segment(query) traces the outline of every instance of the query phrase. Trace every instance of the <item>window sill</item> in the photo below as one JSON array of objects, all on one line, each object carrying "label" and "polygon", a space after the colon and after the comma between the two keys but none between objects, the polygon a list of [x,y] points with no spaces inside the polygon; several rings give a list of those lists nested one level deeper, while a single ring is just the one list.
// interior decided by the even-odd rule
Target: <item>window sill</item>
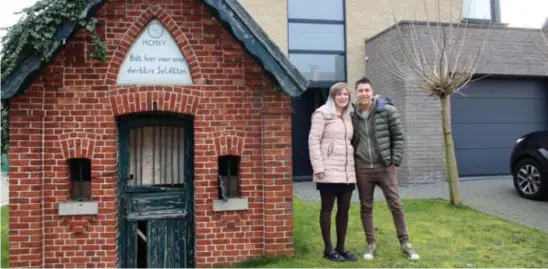
[{"label": "window sill", "polygon": [[508,26],[508,23],[504,23],[491,20],[487,19],[466,18],[465,18],[461,18],[461,23],[467,23],[472,25],[475,24],[489,24],[493,26],[501,26],[505,27]]},{"label": "window sill", "polygon": [[222,200],[214,200],[213,203],[213,212],[232,211],[245,210],[249,209],[248,198],[230,198],[226,201]]},{"label": "window sill", "polygon": [[67,202],[63,202],[59,203],[58,212],[58,216],[65,216],[86,215],[98,215],[98,202],[86,201],[87,202],[73,201],[69,201]]}]

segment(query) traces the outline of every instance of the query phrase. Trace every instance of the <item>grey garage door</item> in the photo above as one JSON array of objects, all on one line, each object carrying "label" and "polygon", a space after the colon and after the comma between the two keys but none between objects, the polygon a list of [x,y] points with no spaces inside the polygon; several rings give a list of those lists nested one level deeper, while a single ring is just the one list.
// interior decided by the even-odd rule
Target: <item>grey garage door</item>
[{"label": "grey garage door", "polygon": [[522,135],[532,131],[548,129],[548,90],[546,81],[529,79],[485,78],[469,84],[462,92],[465,96],[457,94],[452,97],[451,108],[453,135],[459,171],[460,176],[473,176],[509,174],[509,160],[512,149],[517,139]]}]

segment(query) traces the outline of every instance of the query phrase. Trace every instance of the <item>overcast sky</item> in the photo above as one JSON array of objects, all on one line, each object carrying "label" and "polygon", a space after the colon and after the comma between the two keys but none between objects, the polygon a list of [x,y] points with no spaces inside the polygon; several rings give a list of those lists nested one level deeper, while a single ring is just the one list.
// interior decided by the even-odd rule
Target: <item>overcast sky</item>
[{"label": "overcast sky", "polygon": [[[548,0],[500,0],[501,4],[501,13],[502,21],[513,27],[522,27],[537,28],[541,27],[544,21],[548,16]],[[6,0],[2,0],[0,11],[0,27],[4,27],[9,26],[17,22],[19,15],[12,14],[19,11],[23,8],[31,5],[37,1],[35,0],[18,0],[12,1]],[[5,31],[0,32],[0,36],[4,36]],[[479,0],[483,2],[487,0]]]},{"label": "overcast sky", "polygon": [[536,28],[540,28],[548,17],[548,0],[500,0],[501,6],[501,19],[503,23],[509,23],[510,26],[517,27]]}]

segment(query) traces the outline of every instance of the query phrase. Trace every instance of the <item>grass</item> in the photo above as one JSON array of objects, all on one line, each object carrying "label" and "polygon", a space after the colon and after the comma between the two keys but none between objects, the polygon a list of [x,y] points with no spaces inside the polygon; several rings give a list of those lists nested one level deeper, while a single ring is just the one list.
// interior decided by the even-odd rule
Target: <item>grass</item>
[{"label": "grass", "polygon": [[1,268],[8,268],[9,246],[8,240],[9,230],[9,210],[8,205],[5,205],[1,207],[1,226],[0,230],[1,240]]},{"label": "grass", "polygon": [[[421,260],[416,262],[409,261],[400,254],[392,218],[385,202],[376,202],[374,216],[376,227],[378,254],[375,260],[371,261],[360,260],[355,262],[334,263],[321,258],[323,246],[318,223],[319,202],[307,202],[294,198],[295,257],[263,258],[233,265],[232,267],[276,267],[280,268],[293,267],[342,267],[346,268],[353,267],[438,267],[488,267],[509,268],[513,267],[544,268],[548,267],[548,234],[480,213],[467,207],[451,207],[445,200],[414,200],[404,201],[404,205],[411,239],[421,256]],[[354,202],[351,208],[349,228],[347,238],[347,248],[356,254],[360,254],[364,246],[364,237],[359,216],[359,204]],[[7,206],[1,206],[1,262],[2,268],[8,268],[8,239],[9,223]],[[333,223],[332,230],[332,239],[335,243],[335,227]]]},{"label": "grass", "polygon": [[[409,261],[400,254],[394,226],[390,212],[385,202],[376,202],[374,212],[378,253],[374,261],[366,261],[361,259],[365,239],[359,215],[359,203],[352,203],[346,247],[361,258],[357,262],[334,263],[322,258],[323,244],[317,219],[320,207],[318,202],[307,202],[294,198],[295,257],[262,258],[234,265],[232,267],[305,267],[309,268],[320,267],[392,267],[466,267],[470,268],[487,267],[509,268],[514,267],[548,267],[548,234],[481,213],[467,207],[453,207],[443,200],[414,200],[404,201],[404,205],[410,238],[421,257],[420,261]],[[334,223],[331,229],[333,242],[336,242]]]}]

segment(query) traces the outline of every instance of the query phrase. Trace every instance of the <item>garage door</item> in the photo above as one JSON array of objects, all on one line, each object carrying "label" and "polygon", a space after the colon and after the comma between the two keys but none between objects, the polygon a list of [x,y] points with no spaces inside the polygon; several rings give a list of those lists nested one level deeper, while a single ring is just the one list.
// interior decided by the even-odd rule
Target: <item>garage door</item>
[{"label": "garage door", "polygon": [[451,108],[453,135],[460,176],[502,175],[510,173],[508,165],[511,151],[516,141],[521,135],[532,131],[548,129],[548,90],[546,81],[536,80],[491,78],[485,78],[469,84],[462,92],[465,96],[457,94],[452,98]]}]

